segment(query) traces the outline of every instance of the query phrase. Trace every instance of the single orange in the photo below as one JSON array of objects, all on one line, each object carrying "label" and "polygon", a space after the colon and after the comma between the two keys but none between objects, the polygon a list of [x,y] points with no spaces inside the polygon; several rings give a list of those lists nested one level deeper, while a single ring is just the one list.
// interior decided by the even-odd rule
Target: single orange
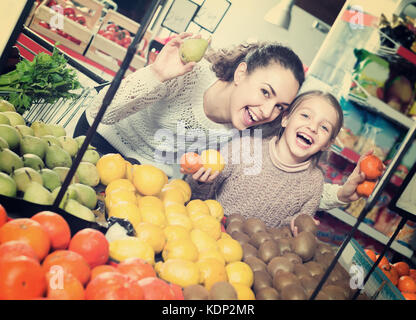
[{"label": "single orange", "polygon": [[42,267],[45,273],[51,272],[51,267],[56,274],[70,273],[73,275],[84,285],[87,283],[90,278],[91,271],[89,266],[86,260],[78,253],[73,251],[65,250],[57,250],[48,255],[44,260],[42,264]]},{"label": "single orange", "polygon": [[365,252],[373,262],[375,262],[377,258],[376,259],[376,255],[374,251],[370,249],[364,249]]},{"label": "single orange", "polygon": [[365,157],[360,161],[360,170],[365,174],[366,178],[372,180],[376,179],[382,175],[383,171],[383,165],[382,161],[376,156],[374,155],[369,155]]},{"label": "single orange", "polygon": [[401,276],[398,281],[398,285],[397,286],[398,288],[401,292],[416,293],[416,281],[412,278],[409,276]]},{"label": "single orange", "polygon": [[406,300],[416,300],[416,294],[414,293],[402,292],[402,294]]},{"label": "single orange", "polygon": [[64,272],[61,279],[57,279],[54,274],[49,273],[46,275],[47,281],[47,298],[51,300],[85,300],[85,291],[83,286],[77,278],[71,274]]},{"label": "single orange", "polygon": [[396,269],[400,277],[401,276],[409,275],[410,271],[410,267],[409,266],[406,262],[402,261],[395,263],[391,266]]},{"label": "single orange", "polygon": [[399,275],[396,269],[394,268],[387,269],[384,265],[381,269],[383,272],[387,277],[393,284],[393,285],[397,286],[399,278]]},{"label": "single orange", "polygon": [[127,276],[117,272],[107,272],[99,275],[89,282],[87,286],[85,291],[87,300],[142,300],[144,295],[143,290],[138,283],[138,281],[133,281]]},{"label": "single orange", "polygon": [[70,241],[68,249],[72,251],[76,252],[83,256],[86,261],[87,261],[91,268],[104,264],[108,261],[109,255],[109,244],[104,234],[97,230],[90,228],[85,228],[74,235]]},{"label": "single orange", "polygon": [[200,156],[196,153],[192,152],[188,152],[188,153],[183,154],[181,158],[180,159],[180,164],[182,169],[183,169],[186,174],[192,174],[198,171],[202,166],[202,160]]},{"label": "single orange", "polygon": [[[386,257],[384,256],[383,256],[378,265],[379,268],[385,268],[386,270],[390,270],[391,268],[390,263]],[[380,258],[379,257],[379,255],[376,255],[376,259]]]},{"label": "single orange", "polygon": [[8,219],[8,216],[6,211],[4,207],[0,204],[0,227],[6,223]]},{"label": "single orange", "polygon": [[129,258],[119,263],[116,269],[123,274],[127,275],[131,280],[137,281],[147,277],[156,277],[156,273],[151,264],[146,261],[142,259],[132,257],[134,258]]},{"label": "single orange", "polygon": [[91,271],[91,277],[90,281],[100,274],[107,272],[119,272],[115,266],[109,265],[101,265],[94,267]]},{"label": "single orange", "polygon": [[47,232],[41,224],[34,220],[27,218],[17,218],[19,219],[10,220],[0,228],[0,244],[12,240],[20,240],[24,241],[30,245],[34,250],[36,252],[37,256],[40,261],[49,253],[50,247],[50,240],[49,236]]},{"label": "single orange", "polygon": [[56,250],[61,249],[65,249],[67,248],[71,238],[71,231],[69,226],[66,220],[60,215],[54,212],[48,211],[43,211],[34,215],[31,219],[36,221],[40,223],[45,229],[50,237],[52,249]]},{"label": "single orange", "polygon": [[0,263],[0,300],[18,300],[39,298],[42,297],[46,289],[46,280],[45,275],[38,261],[32,258],[25,256],[17,256],[9,259],[2,260]]},{"label": "single orange", "polygon": [[367,180],[365,180],[365,181],[358,185],[356,191],[358,195],[366,197],[369,197],[375,188],[376,182]]},{"label": "single orange", "polygon": [[30,258],[32,258],[38,261],[39,261],[35,251],[33,249],[30,245],[23,241],[19,240],[13,240],[4,243],[0,245],[0,261],[3,260],[18,256],[26,256]]}]

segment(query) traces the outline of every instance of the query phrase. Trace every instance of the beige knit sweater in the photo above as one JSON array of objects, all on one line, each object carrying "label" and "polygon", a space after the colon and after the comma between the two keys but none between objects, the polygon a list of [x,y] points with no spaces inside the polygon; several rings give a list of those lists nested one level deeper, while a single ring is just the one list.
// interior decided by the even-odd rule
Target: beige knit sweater
[{"label": "beige knit sweater", "polygon": [[212,198],[218,200],[223,207],[226,216],[235,213],[241,214],[246,218],[257,217],[264,221],[268,227],[275,227],[288,224],[298,214],[305,214],[314,215],[318,208],[323,190],[324,177],[320,169],[305,162],[296,167],[284,166],[273,154],[276,138],[263,139],[252,137],[241,137],[240,146],[251,146],[252,155],[256,155],[253,146],[258,142],[261,147],[261,153],[251,159],[251,163],[241,164],[235,163],[238,156],[243,153],[230,143],[221,153],[226,155],[226,166],[214,182],[210,184],[201,184],[187,176],[186,181],[192,186],[192,199],[207,199]]}]

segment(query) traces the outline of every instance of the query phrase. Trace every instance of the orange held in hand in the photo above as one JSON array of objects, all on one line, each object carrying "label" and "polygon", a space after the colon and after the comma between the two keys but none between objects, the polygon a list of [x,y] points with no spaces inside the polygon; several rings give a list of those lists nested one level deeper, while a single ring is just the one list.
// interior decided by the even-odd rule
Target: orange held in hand
[{"label": "orange held in hand", "polygon": [[369,155],[365,157],[360,161],[360,170],[365,174],[366,178],[367,179],[372,180],[376,179],[382,175],[384,167],[382,162],[377,156],[373,155]]},{"label": "orange held in hand", "polygon": [[182,169],[183,169],[186,174],[192,174],[198,171],[202,166],[202,161],[200,156],[196,153],[192,152],[188,152],[188,153],[183,154],[180,160],[180,164]]},{"label": "orange held in hand", "polygon": [[368,197],[370,196],[374,189],[376,184],[376,182],[372,181],[365,180],[365,181],[358,185],[356,190],[358,195]]}]

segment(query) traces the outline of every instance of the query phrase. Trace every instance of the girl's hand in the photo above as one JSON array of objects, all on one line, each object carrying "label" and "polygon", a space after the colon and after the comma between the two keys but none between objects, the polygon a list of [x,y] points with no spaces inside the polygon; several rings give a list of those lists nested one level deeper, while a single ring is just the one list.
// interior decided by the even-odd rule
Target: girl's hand
[{"label": "girl's hand", "polygon": [[356,190],[359,184],[365,180],[365,175],[360,169],[360,162],[365,156],[373,154],[373,150],[370,150],[363,154],[360,158],[356,166],[353,171],[344,184],[338,191],[337,195],[339,200],[347,203],[355,201],[361,197],[357,194]]},{"label": "girl's hand", "polygon": [[[298,229],[294,224],[296,217],[293,217],[290,223],[290,228],[294,237],[296,237],[298,234]],[[316,219],[313,218],[314,221],[317,226],[320,224],[320,221]]]},{"label": "girl's hand", "polygon": [[[151,67],[161,82],[169,80],[182,75],[186,73],[191,71],[196,64],[195,62],[191,62],[184,64],[180,58],[179,49],[184,39],[185,39],[193,35],[192,33],[185,33],[185,32],[178,35],[173,38],[167,43],[165,45],[157,56],[153,64],[151,64]],[[200,35],[195,37],[196,38],[200,37]]]},{"label": "girl's hand", "polygon": [[[203,167],[202,166],[199,170],[192,175],[192,178],[197,181],[201,183],[211,183],[218,177],[219,173],[218,171],[212,172],[211,168],[207,169],[206,169]],[[185,174],[185,173],[182,168],[180,169],[181,173]]]}]

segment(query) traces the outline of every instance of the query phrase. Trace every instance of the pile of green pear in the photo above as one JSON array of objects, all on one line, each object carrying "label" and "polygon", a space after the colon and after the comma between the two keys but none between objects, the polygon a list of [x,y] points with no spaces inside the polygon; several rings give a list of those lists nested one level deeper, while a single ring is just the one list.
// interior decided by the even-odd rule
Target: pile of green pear
[{"label": "pile of green pear", "polygon": [[[0,194],[10,197],[18,197],[30,202],[45,205],[52,205],[79,149],[84,142],[85,136],[73,138],[67,135],[64,127],[56,124],[49,124],[39,121],[34,121],[29,127],[21,115],[15,111],[14,106],[6,101],[0,99]],[[97,195],[94,188],[101,182],[96,165],[100,157],[99,153],[89,145],[60,204],[60,208],[71,214],[88,221],[95,221],[95,216],[92,211],[97,205]]]}]

